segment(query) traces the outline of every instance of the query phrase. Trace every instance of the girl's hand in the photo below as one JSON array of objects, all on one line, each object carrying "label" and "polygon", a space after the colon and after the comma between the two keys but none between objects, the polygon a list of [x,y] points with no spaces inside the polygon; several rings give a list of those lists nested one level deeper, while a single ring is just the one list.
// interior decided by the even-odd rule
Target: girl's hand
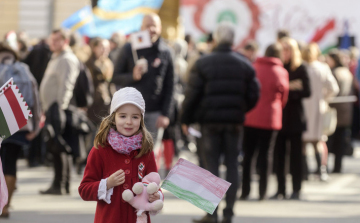
[{"label": "girl's hand", "polygon": [[155,201],[160,199],[160,196],[158,192],[154,192],[156,193],[149,195],[149,202],[151,203]]},{"label": "girl's hand", "polygon": [[122,184],[125,182],[125,174],[123,170],[121,169],[117,171],[110,176],[107,180],[107,190],[109,190],[109,189]]}]

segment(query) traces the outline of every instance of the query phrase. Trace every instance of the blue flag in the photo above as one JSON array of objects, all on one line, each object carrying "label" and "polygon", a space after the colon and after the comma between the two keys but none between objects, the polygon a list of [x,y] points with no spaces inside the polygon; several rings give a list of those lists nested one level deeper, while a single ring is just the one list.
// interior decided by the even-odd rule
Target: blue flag
[{"label": "blue flag", "polygon": [[96,32],[93,20],[92,8],[89,6],[85,6],[85,7],[79,10],[72,15],[68,18],[62,23],[62,27],[69,29],[72,31],[80,33],[81,35],[90,36],[91,36]]},{"label": "blue flag", "polygon": [[162,6],[163,0],[99,0],[97,6],[93,10],[93,17],[96,30],[91,37],[98,36],[104,38],[110,38],[113,33],[120,31],[125,34],[129,34],[140,30],[142,21],[144,15],[150,13],[157,13],[161,6]]}]

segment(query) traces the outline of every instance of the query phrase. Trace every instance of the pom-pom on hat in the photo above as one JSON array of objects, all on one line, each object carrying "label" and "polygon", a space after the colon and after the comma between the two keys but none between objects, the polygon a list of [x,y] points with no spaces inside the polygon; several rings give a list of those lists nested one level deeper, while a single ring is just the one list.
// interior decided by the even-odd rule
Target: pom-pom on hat
[{"label": "pom-pom on hat", "polygon": [[144,118],[145,108],[145,102],[143,98],[141,93],[139,91],[132,87],[125,87],[115,92],[112,99],[110,109],[110,115],[114,112],[120,107],[125,104],[132,104],[136,106],[140,109],[143,116]]}]

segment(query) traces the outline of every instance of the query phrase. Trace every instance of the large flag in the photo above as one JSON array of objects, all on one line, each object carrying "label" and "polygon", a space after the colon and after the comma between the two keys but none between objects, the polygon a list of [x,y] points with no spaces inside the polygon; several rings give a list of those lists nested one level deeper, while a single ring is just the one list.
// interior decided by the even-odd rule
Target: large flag
[{"label": "large flag", "polygon": [[90,6],[85,6],[85,7],[79,10],[72,15],[64,21],[63,20],[62,27],[72,30],[70,31],[75,31],[81,34],[82,35],[88,36],[92,36],[95,31],[95,27],[93,22],[93,18],[92,9]]},{"label": "large flag", "polygon": [[142,21],[144,15],[150,13],[157,13],[162,5],[163,0],[104,0],[98,0],[97,6],[93,8],[94,21],[96,28],[96,32],[93,36],[98,36],[104,38],[110,38],[113,33],[118,31],[122,31],[126,35],[140,30]]},{"label": "large flag", "polygon": [[230,186],[230,183],[214,175],[208,171],[203,169],[192,163],[184,159],[180,159],[177,163],[171,170],[167,177],[165,179],[161,187],[169,191],[177,197],[187,201],[202,209],[212,215],[221,200]]},{"label": "large flag", "polygon": [[[2,141],[10,136],[27,124],[27,120],[33,116],[18,88],[13,82],[12,78],[4,84],[0,89],[0,148]],[[5,181],[3,173],[1,159],[0,161],[0,215],[2,212],[3,207],[7,204],[8,200],[8,192]]]}]

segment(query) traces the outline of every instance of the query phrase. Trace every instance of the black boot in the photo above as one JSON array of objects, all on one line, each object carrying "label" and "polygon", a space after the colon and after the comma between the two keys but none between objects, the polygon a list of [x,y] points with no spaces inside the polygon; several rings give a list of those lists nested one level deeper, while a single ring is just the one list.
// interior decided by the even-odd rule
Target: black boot
[{"label": "black boot", "polygon": [[65,185],[65,190],[66,194],[70,194],[70,187],[69,182],[66,182]]},{"label": "black boot", "polygon": [[268,199],[275,200],[282,200],[286,199],[286,197],[285,193],[282,193],[278,192],[273,196]]},{"label": "black boot", "polygon": [[230,217],[224,217],[221,222],[222,223],[231,223],[232,222],[232,218]]},{"label": "black boot", "polygon": [[317,171],[316,169],[315,173],[320,175],[321,171],[321,167],[320,169],[321,165],[321,158],[319,153],[315,153],[315,156],[317,164]]},{"label": "black boot", "polygon": [[303,164],[302,165],[303,170],[301,171],[303,171],[303,175],[302,177],[304,181],[307,181],[308,179],[308,174],[309,174],[307,162],[306,155],[302,155]]},{"label": "black boot", "polygon": [[45,195],[62,195],[60,183],[56,183],[54,182],[49,189],[40,191],[40,194]]},{"label": "black boot", "polygon": [[215,217],[209,214],[206,215],[202,218],[198,220],[193,219],[193,223],[217,223],[217,217]]},{"label": "black boot", "polygon": [[300,192],[293,192],[291,196],[290,197],[291,200],[300,200]]}]

